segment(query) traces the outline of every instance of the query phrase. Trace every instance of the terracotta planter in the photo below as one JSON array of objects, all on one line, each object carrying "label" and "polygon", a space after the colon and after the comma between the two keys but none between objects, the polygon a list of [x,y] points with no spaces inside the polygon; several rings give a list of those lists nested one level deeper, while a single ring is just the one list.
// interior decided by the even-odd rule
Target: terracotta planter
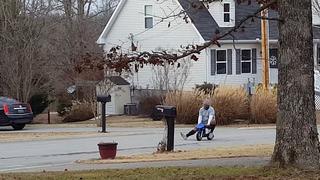
[{"label": "terracotta planter", "polygon": [[114,159],[116,157],[117,147],[118,143],[99,143],[98,146],[99,147],[99,151],[101,159]]}]

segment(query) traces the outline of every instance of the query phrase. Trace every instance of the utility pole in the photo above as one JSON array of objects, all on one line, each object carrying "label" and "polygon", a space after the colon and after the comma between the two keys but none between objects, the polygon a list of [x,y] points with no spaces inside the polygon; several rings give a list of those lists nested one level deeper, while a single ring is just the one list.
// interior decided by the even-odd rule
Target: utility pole
[{"label": "utility pole", "polygon": [[269,88],[269,57],[268,48],[269,50],[268,43],[267,28],[267,24],[266,20],[268,11],[266,8],[265,10],[261,11],[261,40],[262,58],[262,67],[263,71],[262,78],[263,89],[268,90]]}]

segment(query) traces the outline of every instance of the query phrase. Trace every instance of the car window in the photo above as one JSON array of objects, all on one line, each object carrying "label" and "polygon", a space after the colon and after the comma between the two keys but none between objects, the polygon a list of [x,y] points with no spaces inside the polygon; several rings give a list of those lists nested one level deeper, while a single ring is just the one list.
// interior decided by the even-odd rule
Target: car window
[{"label": "car window", "polygon": [[10,104],[18,102],[18,101],[15,100],[10,98],[4,97],[0,97],[0,103],[4,104],[5,103]]}]

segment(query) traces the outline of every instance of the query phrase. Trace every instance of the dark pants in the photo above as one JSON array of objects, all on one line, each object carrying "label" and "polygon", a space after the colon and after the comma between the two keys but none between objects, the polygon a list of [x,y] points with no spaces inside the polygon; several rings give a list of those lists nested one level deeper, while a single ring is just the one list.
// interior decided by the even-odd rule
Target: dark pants
[{"label": "dark pants", "polygon": [[[188,133],[187,134],[186,136],[188,137],[193,135],[197,132],[197,128],[196,127],[193,129]],[[215,128],[216,125],[214,124],[209,124],[211,125],[206,125],[206,128],[210,129],[210,132],[213,132]]]}]

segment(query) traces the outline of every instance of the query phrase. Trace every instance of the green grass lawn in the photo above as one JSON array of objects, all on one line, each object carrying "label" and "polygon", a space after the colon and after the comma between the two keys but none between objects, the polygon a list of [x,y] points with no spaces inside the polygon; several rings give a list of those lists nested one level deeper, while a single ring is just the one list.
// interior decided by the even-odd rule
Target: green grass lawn
[{"label": "green grass lawn", "polygon": [[267,179],[320,179],[320,171],[301,171],[293,169],[274,169],[259,167],[253,167],[249,168],[241,167],[212,167],[208,168],[204,167],[200,168],[177,168],[147,168],[141,169],[119,170],[106,170],[61,172],[52,172],[30,173],[15,173],[1,174],[0,179],[7,180],[46,180],[88,180],[95,179],[93,180],[104,179],[131,179],[144,180],[170,179],[174,180],[197,179]]}]

